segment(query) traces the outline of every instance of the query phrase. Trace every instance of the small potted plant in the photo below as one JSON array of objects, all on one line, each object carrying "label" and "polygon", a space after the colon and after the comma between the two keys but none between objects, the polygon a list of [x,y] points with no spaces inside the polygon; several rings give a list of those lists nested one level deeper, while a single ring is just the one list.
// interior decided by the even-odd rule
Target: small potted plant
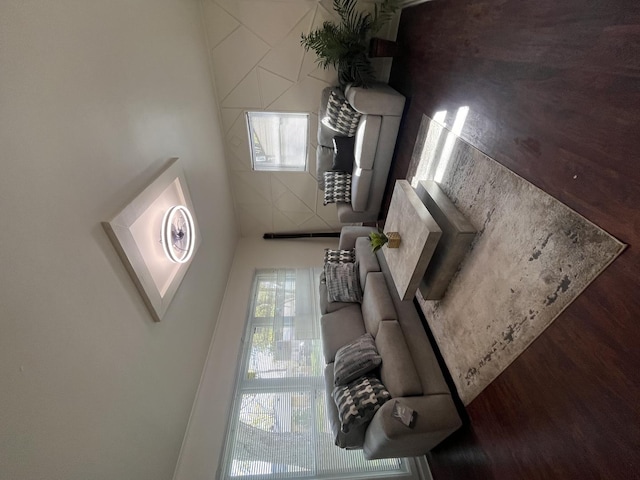
[{"label": "small potted plant", "polygon": [[388,232],[386,235],[380,228],[378,232],[372,232],[369,234],[370,242],[372,247],[372,251],[375,252],[387,244],[388,248],[398,248],[401,240],[400,236],[398,232]]}]

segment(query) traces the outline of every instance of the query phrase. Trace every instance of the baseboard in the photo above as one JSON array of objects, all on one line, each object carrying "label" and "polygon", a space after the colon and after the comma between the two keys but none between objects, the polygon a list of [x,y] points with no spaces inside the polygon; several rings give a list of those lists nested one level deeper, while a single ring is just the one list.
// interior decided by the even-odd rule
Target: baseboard
[{"label": "baseboard", "polygon": [[415,463],[420,480],[434,480],[430,470],[426,456],[421,456],[419,457],[415,457]]}]

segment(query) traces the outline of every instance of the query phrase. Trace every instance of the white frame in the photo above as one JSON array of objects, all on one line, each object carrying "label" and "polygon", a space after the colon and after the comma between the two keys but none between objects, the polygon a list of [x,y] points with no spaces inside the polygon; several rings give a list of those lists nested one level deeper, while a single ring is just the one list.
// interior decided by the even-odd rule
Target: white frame
[{"label": "white frame", "polygon": [[[159,322],[164,316],[198,249],[201,242],[201,238],[194,211],[183,170],[177,158],[172,158],[156,178],[110,221],[102,222],[103,226],[150,312],[154,321]],[[193,216],[195,231],[195,245],[190,260],[184,263],[176,264],[163,294],[152,276],[151,269],[152,265],[148,264],[148,256],[143,255],[142,250],[150,247],[135,236],[132,228],[134,224],[147,210],[153,203],[167,195],[168,188],[177,181],[186,207],[190,210]],[[166,257],[159,262],[172,262]]]},{"label": "white frame", "polygon": [[[260,172],[295,172],[293,173],[307,172],[309,165],[309,149],[310,127],[310,116],[308,112],[290,111],[291,112],[279,111],[247,110],[244,113],[247,132],[252,170]],[[256,167],[256,159],[252,137],[253,127],[251,123],[251,114],[264,115],[289,115],[304,116],[306,120],[306,137],[304,157],[304,165],[300,168],[286,168],[278,166],[271,168],[262,168]]]},{"label": "white frame", "polygon": [[[257,269],[254,273],[244,332],[244,340],[239,355],[240,360],[236,370],[234,393],[229,411],[228,424],[217,475],[219,479],[235,478],[239,480],[269,480],[273,478],[268,474],[261,474],[231,477],[229,473],[230,459],[233,453],[232,441],[235,436],[239,420],[239,410],[243,394],[258,393],[273,393],[274,389],[279,392],[304,391],[311,395],[311,408],[315,410],[320,408],[318,398],[314,393],[324,392],[325,388],[324,378],[322,374],[315,377],[297,377],[295,386],[280,378],[269,378],[261,385],[247,386],[256,380],[245,380],[243,375],[247,372],[254,332],[256,318],[254,316],[259,276],[262,272],[267,272],[275,270],[300,270],[295,267]],[[329,480],[339,478],[357,480],[373,479],[378,480],[427,480],[431,477],[422,477],[423,467],[415,458],[400,458],[401,462],[407,471],[389,475],[384,472],[361,472],[326,474],[322,476],[290,476],[289,478],[299,478],[312,480],[318,478]],[[314,298],[314,305],[318,305],[318,284],[321,268],[312,268],[310,288]],[[326,395],[320,396],[326,400]]]}]

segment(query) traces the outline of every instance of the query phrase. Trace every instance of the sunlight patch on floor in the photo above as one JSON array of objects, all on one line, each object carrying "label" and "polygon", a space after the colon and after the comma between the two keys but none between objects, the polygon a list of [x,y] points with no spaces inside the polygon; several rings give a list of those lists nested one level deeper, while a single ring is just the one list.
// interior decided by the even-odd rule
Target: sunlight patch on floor
[{"label": "sunlight patch on floor", "polygon": [[411,185],[416,188],[420,180],[434,180],[437,182],[441,181],[448,165],[450,161],[456,137],[460,135],[469,111],[469,106],[463,106],[457,109],[450,133],[445,130],[447,126],[446,118],[448,112],[444,110],[435,113],[426,136],[423,149],[420,155],[420,161],[415,174],[411,181]]}]

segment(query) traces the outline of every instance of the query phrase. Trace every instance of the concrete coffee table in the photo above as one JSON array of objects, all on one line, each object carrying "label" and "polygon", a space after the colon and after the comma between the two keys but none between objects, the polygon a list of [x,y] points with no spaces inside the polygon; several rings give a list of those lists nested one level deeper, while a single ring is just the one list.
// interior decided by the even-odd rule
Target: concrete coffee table
[{"label": "concrete coffee table", "polygon": [[423,300],[437,300],[442,299],[450,282],[468,251],[471,244],[476,235],[476,230],[473,226],[462,214],[434,181],[420,181],[415,192],[438,224],[442,231],[442,235],[419,287]]},{"label": "concrete coffee table", "polygon": [[397,180],[394,189],[384,229],[385,232],[399,232],[401,239],[399,248],[389,248],[385,245],[382,249],[399,296],[403,300],[408,300],[414,297],[441,236],[442,231],[408,181],[404,180]]}]

